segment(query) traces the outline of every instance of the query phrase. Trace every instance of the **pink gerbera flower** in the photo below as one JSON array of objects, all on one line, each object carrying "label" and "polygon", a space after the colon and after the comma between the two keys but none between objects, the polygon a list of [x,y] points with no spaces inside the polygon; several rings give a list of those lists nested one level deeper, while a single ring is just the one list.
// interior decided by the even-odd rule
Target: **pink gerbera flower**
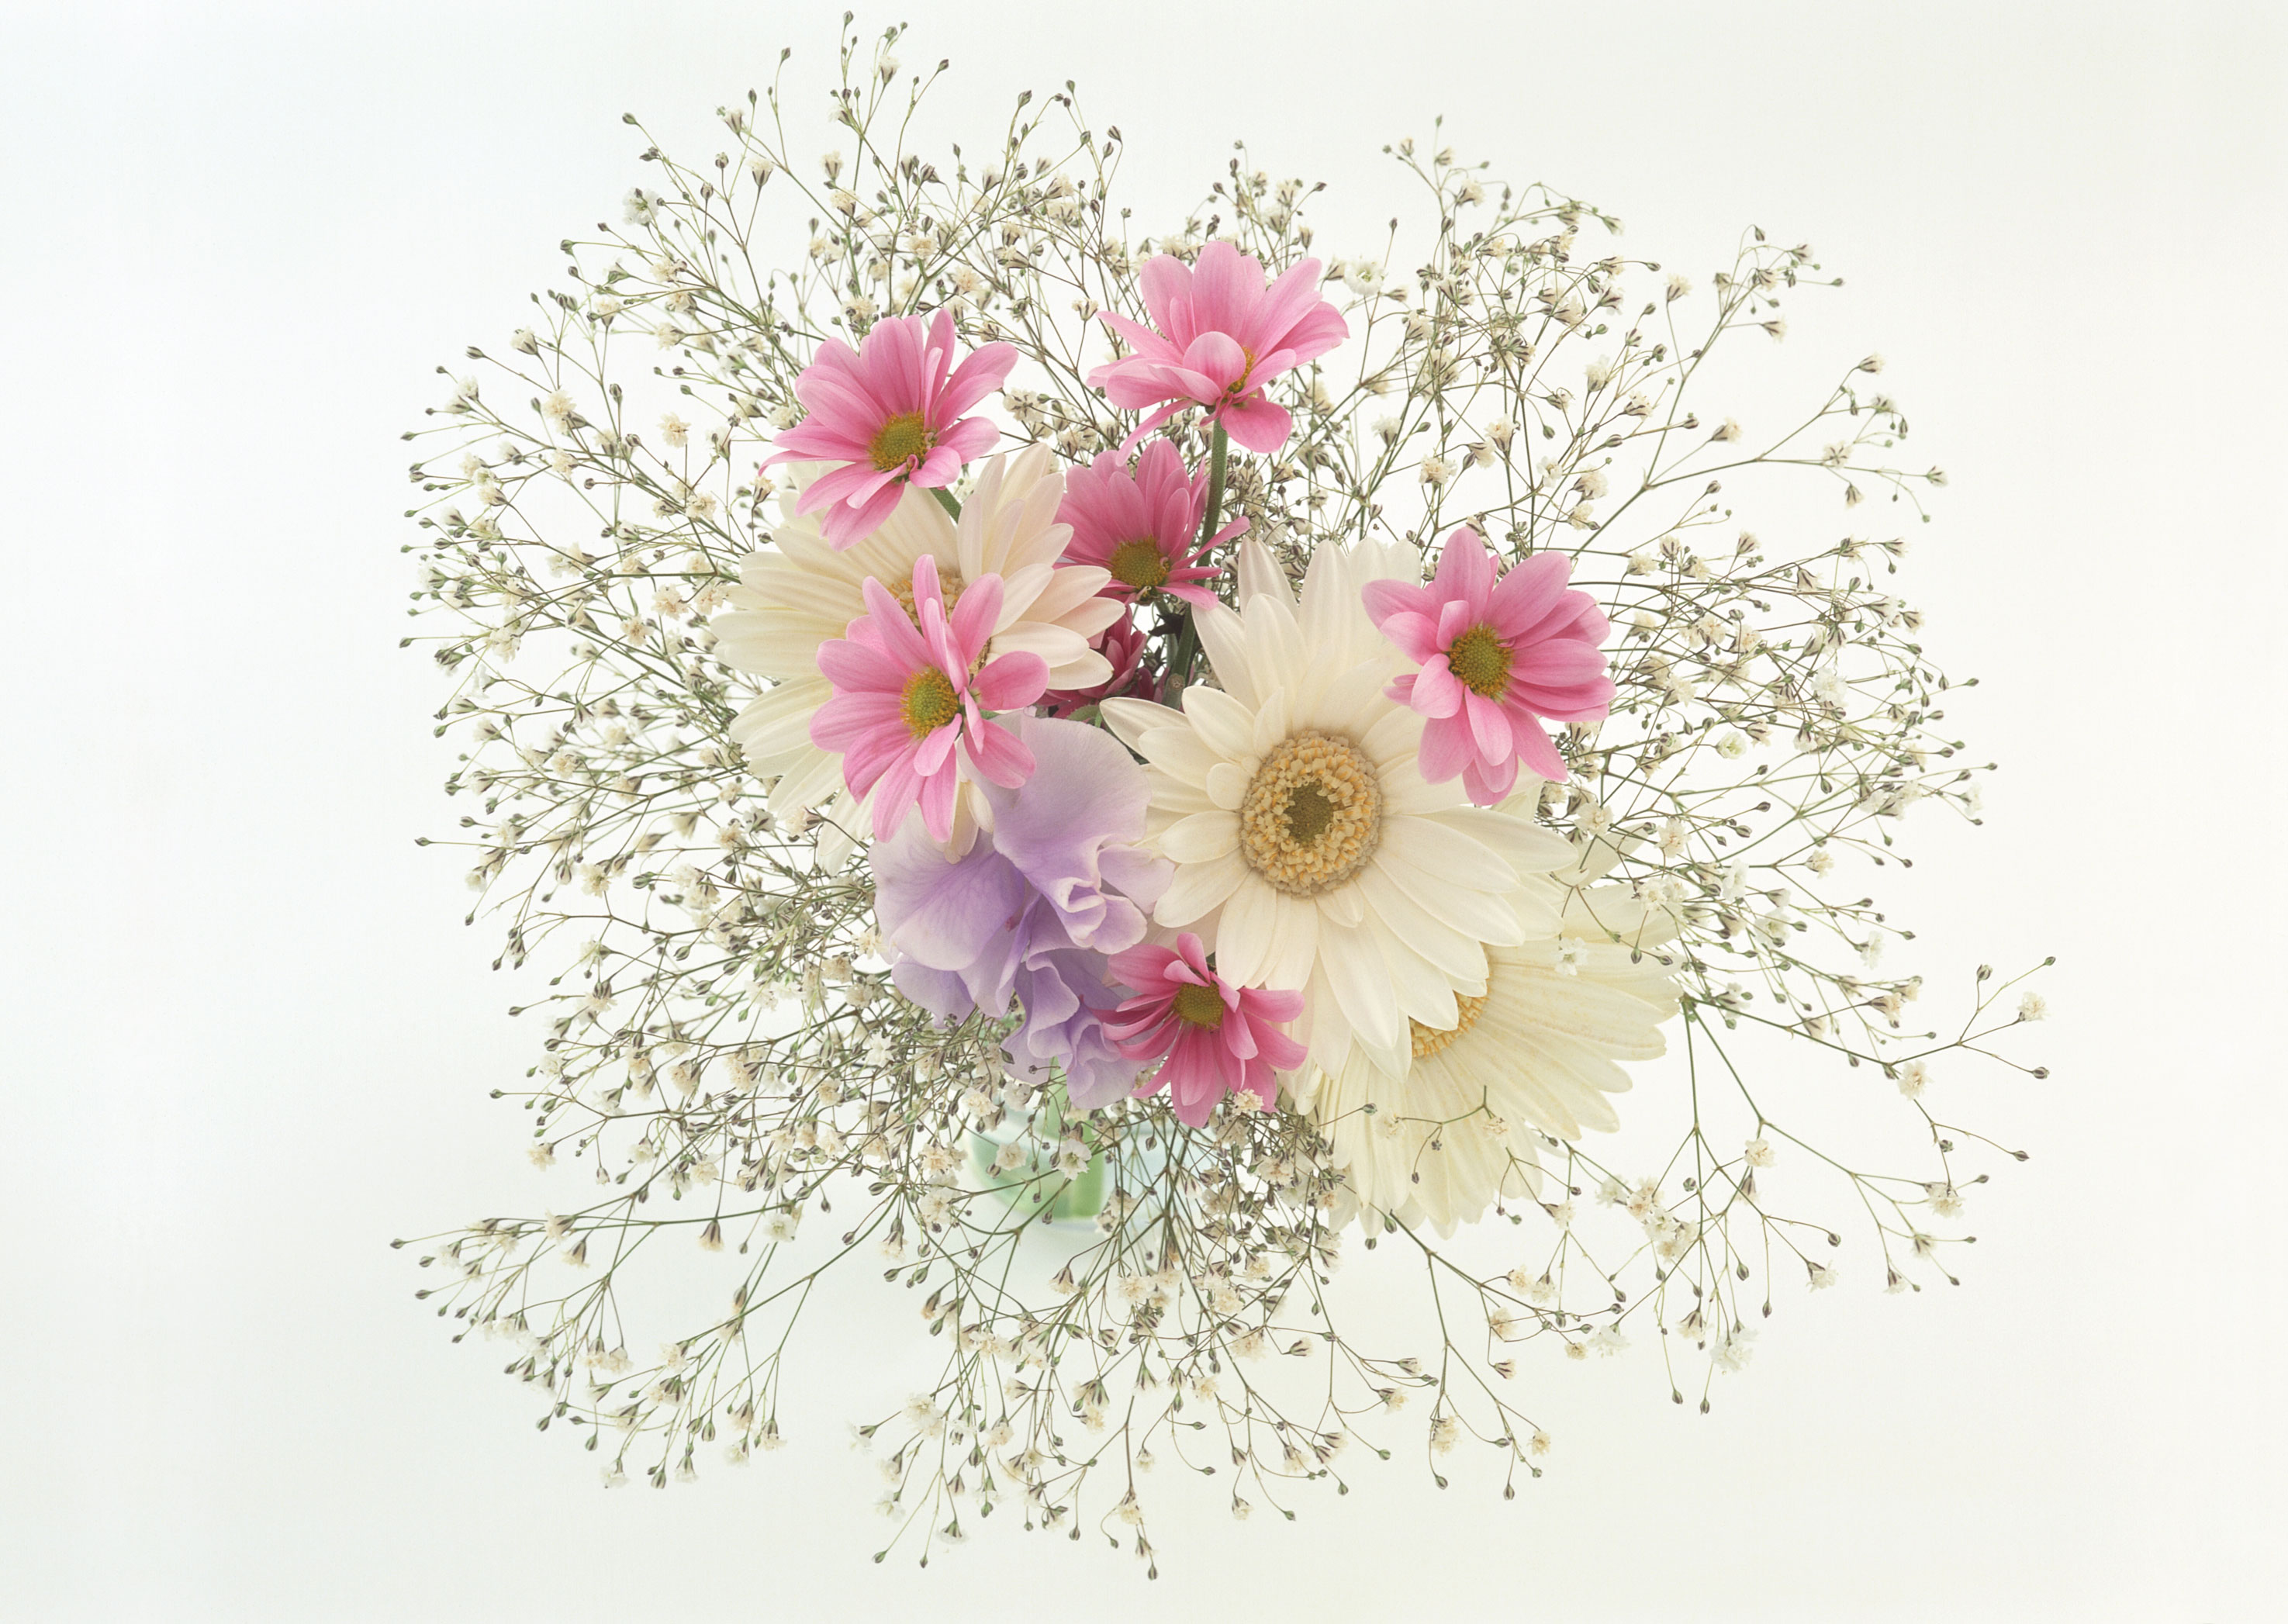
[{"label": "pink gerbera flower", "polygon": [[810,720],[810,738],[820,749],[843,753],[845,780],[860,796],[873,789],[872,819],[876,838],[887,838],[918,800],[930,836],[942,843],[951,835],[959,772],[956,744],[981,778],[1008,788],[1023,785],[1035,769],[1032,754],[1010,731],[987,719],[984,711],[1029,708],[1045,690],[1048,667],[1039,655],[1024,650],[1004,654],[971,674],[990,636],[1004,598],[1001,576],[989,574],[963,588],[949,617],[934,558],[924,553],[913,567],[913,617],[879,581],[869,576],[862,589],[870,614],[851,623],[845,638],[820,645],[817,663],[835,691]]},{"label": "pink gerbera flower", "polygon": [[1266,288],[1261,263],[1219,239],[1203,248],[1194,268],[1166,254],[1151,259],[1139,275],[1151,328],[1108,310],[1101,318],[1125,339],[1132,353],[1090,373],[1088,383],[1102,388],[1118,410],[1142,410],[1165,401],[1124,441],[1124,451],[1187,406],[1202,405],[1242,448],[1265,455],[1283,446],[1293,428],[1290,412],[1266,399],[1262,386],[1271,378],[1327,352],[1348,336],[1346,323],[1332,305],[1315,296],[1321,265],[1315,257],[1299,261]]},{"label": "pink gerbera flower", "polygon": [[1216,603],[1215,594],[1205,584],[1217,572],[1197,562],[1207,551],[1245,532],[1249,521],[1241,517],[1204,542],[1199,538],[1208,495],[1208,472],[1188,473],[1176,448],[1164,439],[1145,447],[1132,473],[1121,456],[1107,452],[1069,474],[1058,519],[1073,530],[1063,556],[1068,564],[1103,567],[1114,577],[1102,594],[1132,600],[1153,590],[1164,591],[1203,608]]},{"label": "pink gerbera flower", "polygon": [[1602,720],[1615,692],[1601,647],[1609,626],[1588,593],[1568,588],[1570,561],[1560,553],[1537,553],[1497,579],[1497,566],[1476,532],[1463,527],[1448,537],[1434,579],[1427,587],[1376,579],[1363,588],[1364,605],[1375,623],[1420,669],[1390,683],[1386,694],[1426,717],[1419,761],[1425,779],[1436,783],[1460,774],[1477,804],[1494,805],[1511,793],[1520,762],[1546,780],[1563,781],[1567,771],[1541,719],[1571,723]]},{"label": "pink gerbera flower", "polygon": [[1122,1003],[1106,1027],[1124,1058],[1133,1061],[1164,1057],[1156,1072],[1136,1089],[1140,1097],[1167,1088],[1178,1120],[1196,1129],[1204,1124],[1219,1099],[1243,1090],[1253,1094],[1266,1111],[1276,1102],[1275,1070],[1291,1070],[1301,1065],[1307,1050],[1279,1026],[1300,1015],[1305,999],[1299,991],[1232,987],[1211,969],[1199,936],[1184,931],[1175,948],[1142,945],[1111,956],[1113,978],[1139,991]]},{"label": "pink gerbera flower", "polygon": [[950,313],[941,309],[926,326],[919,316],[888,318],[876,323],[855,353],[839,339],[829,339],[797,379],[794,390],[808,416],[776,438],[775,453],[762,466],[794,459],[843,463],[810,484],[796,503],[799,512],[827,510],[821,522],[826,540],[838,550],[847,549],[878,527],[894,509],[907,484],[932,489],[951,487],[965,463],[993,447],[1000,432],[989,419],[962,415],[1001,386],[1016,361],[1016,349],[1007,342],[986,345],[954,368],[955,329]]}]

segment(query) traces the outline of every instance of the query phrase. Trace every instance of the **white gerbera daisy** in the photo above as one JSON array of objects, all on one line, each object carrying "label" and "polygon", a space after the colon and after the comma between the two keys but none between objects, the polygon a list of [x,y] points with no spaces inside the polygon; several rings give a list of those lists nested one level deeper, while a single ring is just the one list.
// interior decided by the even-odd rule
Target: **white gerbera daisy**
[{"label": "white gerbera daisy", "polygon": [[1410,1223],[1426,1220],[1444,1233],[1481,1216],[1496,1200],[1538,1193],[1536,1133],[1571,1141],[1585,1129],[1613,1129],[1618,1120],[1608,1096],[1629,1089],[1631,1079],[1617,1061],[1656,1058],[1666,1048],[1659,1026],[1680,1008],[1674,973],[1656,948],[1676,932],[1675,915],[1617,885],[1588,886],[1592,868],[1524,882],[1561,915],[1558,933],[1518,947],[1492,947],[1485,995],[1461,999],[1458,1019],[1441,1028],[1416,1021],[1410,1028],[1411,1064],[1400,1078],[1355,1056],[1333,1073],[1307,1068],[1291,1081],[1291,1101],[1316,1121],[1362,1210]]},{"label": "white gerbera daisy", "polygon": [[[825,805],[821,860],[838,865],[871,826],[844,783],[841,757],[811,743],[810,719],[833,692],[816,665],[818,648],[866,613],[862,582],[872,576],[910,603],[915,564],[925,554],[934,557],[949,606],[965,583],[993,573],[1004,578],[1004,606],[985,657],[1026,649],[1047,662],[1051,688],[1085,688],[1108,680],[1111,668],[1091,643],[1122,612],[1117,601],[1097,595],[1110,578],[1105,569],[1060,563],[1071,530],[1057,519],[1064,476],[1046,445],[987,460],[957,525],[931,492],[911,486],[884,525],[846,551],[826,543],[816,515],[796,514],[794,502],[823,465],[797,464],[770,546],[744,559],[740,585],[728,593],[735,610],[713,620],[719,654],[735,668],[772,679],[773,688],[743,709],[730,729],[758,777],[777,779],[768,804],[782,817]],[[955,844],[965,850],[982,804],[965,783],[957,804]]]},{"label": "white gerbera daisy", "polygon": [[1353,549],[1328,543],[1313,556],[1299,604],[1267,551],[1251,543],[1240,549],[1240,612],[1217,607],[1197,613],[1198,633],[1220,686],[1188,688],[1181,710],[1128,699],[1105,702],[1107,725],[1146,758],[1152,795],[1147,840],[1176,867],[1155,915],[1163,927],[1196,931],[1216,954],[1218,971],[1232,984],[1303,990],[1307,1005],[1297,1031],[1318,1066],[1339,1072],[1355,1042],[1394,1074],[1406,1070],[1409,1020],[1443,1029],[1460,1018],[1457,997],[1487,992],[1486,944],[1513,946],[1555,932],[1557,916],[1545,894],[1521,891],[1520,876],[1565,867],[1574,854],[1561,836],[1510,812],[1470,806],[1459,781],[1427,784],[1418,767],[1422,717],[1384,694],[1400,658],[1367,617],[1361,589],[1371,578],[1419,579],[1419,557],[1407,546],[1370,543]]}]

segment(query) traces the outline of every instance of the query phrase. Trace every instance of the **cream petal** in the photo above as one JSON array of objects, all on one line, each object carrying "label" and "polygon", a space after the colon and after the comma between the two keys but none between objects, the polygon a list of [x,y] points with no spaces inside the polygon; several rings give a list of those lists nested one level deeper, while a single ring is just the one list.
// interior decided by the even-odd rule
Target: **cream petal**
[{"label": "cream petal", "polygon": [[1370,914],[1364,923],[1364,932],[1375,942],[1398,1008],[1405,1017],[1437,1029],[1450,1029],[1458,1022],[1458,1011],[1450,982],[1430,963],[1400,945],[1381,920]]},{"label": "cream petal", "polygon": [[1076,630],[1101,630],[1101,626],[1084,627],[1070,618],[1076,611],[1085,611],[1092,620],[1106,610],[1110,613],[1101,622],[1108,625],[1124,611],[1117,600],[1099,596],[1111,578],[1108,570],[1093,566],[1059,566],[1035,601],[1032,609],[1034,617],[1074,625]]},{"label": "cream petal", "polygon": [[1224,690],[1243,704],[1252,706],[1259,697],[1247,665],[1243,627],[1240,617],[1220,605],[1196,608],[1192,612],[1195,629],[1210,664]]},{"label": "cream petal", "polygon": [[1290,606],[1295,602],[1283,569],[1273,555],[1259,542],[1251,539],[1242,542],[1237,550],[1236,583],[1237,602],[1245,609],[1259,596],[1267,596]]},{"label": "cream petal", "polygon": [[1263,700],[1255,715],[1251,739],[1251,753],[1258,757],[1267,753],[1290,734],[1288,691],[1283,686],[1265,689]]},{"label": "cream petal", "polygon": [[1506,891],[1515,888],[1514,875],[1499,853],[1437,818],[1408,816],[1385,818],[1381,849],[1413,867],[1458,885],[1475,890]]},{"label": "cream petal", "polygon": [[1391,882],[1414,898],[1427,913],[1450,927],[1485,943],[1509,946],[1524,939],[1514,910],[1505,898],[1450,883],[1403,860],[1390,850],[1387,842],[1371,860],[1371,866],[1380,867]]},{"label": "cream petal", "polygon": [[1486,973],[1486,955],[1480,939],[1436,918],[1386,870],[1370,862],[1347,890],[1355,891],[1379,916],[1394,935],[1410,949],[1451,977],[1481,981]]},{"label": "cream petal", "polygon": [[[1418,768],[1414,766],[1419,754],[1423,718],[1409,707],[1394,704],[1356,740],[1359,748],[1386,777],[1402,767],[1413,769],[1417,782],[1420,781]],[[1462,802],[1465,797],[1458,784],[1444,792],[1448,804]]]},{"label": "cream petal", "polygon": [[1464,805],[1434,813],[1428,820],[1466,836],[1501,854],[1520,875],[1545,874],[1569,866],[1577,854],[1569,842],[1552,829],[1494,809]]},{"label": "cream petal", "polygon": [[1337,668],[1314,697],[1298,693],[1294,706],[1294,726],[1315,728],[1356,739],[1368,735],[1394,705],[1381,693],[1391,675],[1388,666],[1383,661],[1372,661]]},{"label": "cream petal", "polygon": [[1146,765],[1149,811],[1182,816],[1219,810],[1198,787],[1170,774],[1155,764]]},{"label": "cream petal", "polygon": [[1406,1033],[1384,957],[1365,926],[1348,928],[1322,921],[1319,964],[1356,1038],[1370,1048],[1386,1051],[1405,1040]]},{"label": "cream petal", "polygon": [[1153,914],[1156,923],[1172,929],[1191,924],[1211,910],[1220,907],[1252,874],[1236,853],[1205,863],[1179,866]]},{"label": "cream petal", "polygon": [[[821,623],[833,625],[838,637],[849,622],[865,613],[863,599],[854,582],[788,568],[774,571],[755,584],[754,590],[768,605],[765,611],[814,619]],[[904,575],[910,579],[910,561]]]},{"label": "cream petal", "polygon": [[733,721],[729,733],[751,760],[761,761],[809,746],[809,724],[814,715],[832,695],[831,685],[815,675],[806,681],[791,681],[780,685],[750,702]]},{"label": "cream petal", "polygon": [[[1347,927],[1359,925],[1366,911],[1366,899],[1356,883],[1347,883],[1321,893],[1313,900],[1318,911],[1332,922]],[[1369,870],[1362,870],[1360,877],[1363,877]]]},{"label": "cream petal", "polygon": [[1253,717],[1250,708],[1227,692],[1196,686],[1184,692],[1185,713],[1201,741],[1219,757],[1227,760],[1243,760],[1251,757]]},{"label": "cream petal", "polygon": [[1266,599],[1247,614],[1244,638],[1249,668],[1259,693],[1265,694],[1291,682],[1292,674],[1303,669],[1309,659],[1294,618],[1291,605],[1283,593]]},{"label": "cream petal", "polygon": [[1053,566],[1044,561],[1013,570],[1003,576],[1004,596],[997,631],[1008,628],[1023,620],[1052,621],[1053,617],[1035,613],[1037,600],[1051,583]]},{"label": "cream petal", "polygon": [[1170,707],[1127,697],[1107,699],[1099,709],[1109,732],[1132,750],[1142,751],[1142,741],[1147,734],[1164,728],[1173,731],[1181,730],[1182,713]]},{"label": "cream petal", "polygon": [[1263,971],[1263,985],[1278,988],[1301,988],[1307,980],[1319,950],[1321,909],[1313,900],[1278,894],[1274,950]]},{"label": "cream petal", "polygon": [[1186,815],[1161,833],[1156,840],[1161,853],[1177,863],[1207,863],[1235,852],[1238,846],[1239,820],[1232,812],[1219,810]]},{"label": "cream petal", "polygon": [[1243,766],[1236,763],[1219,761],[1206,773],[1205,788],[1210,798],[1217,806],[1235,812],[1242,804],[1253,775]]},{"label": "cream petal", "polygon": [[843,788],[842,756],[808,745],[801,751],[789,753],[783,759],[780,780],[770,799],[775,810],[814,807],[830,800]]},{"label": "cream petal", "polygon": [[1279,893],[1251,874],[1228,896],[1219,921],[1216,969],[1227,982],[1242,986],[1262,985],[1262,973],[1277,944]]},{"label": "cream petal", "polygon": [[[718,639],[715,653],[726,662],[741,670],[782,680],[816,673],[818,650],[823,641],[842,636],[845,626],[823,630],[816,621],[760,614],[719,617],[713,625]],[[725,623],[735,620],[746,623],[735,626]]]}]

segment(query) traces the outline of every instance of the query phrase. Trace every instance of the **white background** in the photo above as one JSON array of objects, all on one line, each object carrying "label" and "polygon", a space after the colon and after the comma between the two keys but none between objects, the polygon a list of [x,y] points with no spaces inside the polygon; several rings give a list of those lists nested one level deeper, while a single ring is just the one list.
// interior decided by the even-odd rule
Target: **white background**
[{"label": "white background", "polygon": [[866,1560],[885,1533],[843,1418],[901,1398],[908,1311],[856,1308],[816,1369],[815,1423],[783,1454],[669,1492],[599,1493],[592,1458],[535,1432],[496,1347],[449,1347],[387,1238],[548,1200],[519,1153],[522,1113],[485,1098],[531,1058],[452,860],[411,843],[448,825],[432,668],[401,652],[408,427],[468,341],[498,345],[559,267],[553,249],[644,178],[624,109],[696,161],[719,144],[709,117],[798,46],[790,86],[826,83],[827,8],[634,4],[10,7],[1,23],[0,467],[5,467],[0,1113],[0,1615],[20,1620],[1189,1617],[2230,1620],[2279,1616],[2282,1419],[2279,713],[2281,558],[2283,147],[2288,37],[2276,6],[1297,4],[933,6],[902,56],[956,60],[937,113],[982,147],[1016,91],[1078,78],[1093,117],[1125,131],[1132,201],[1170,219],[1246,136],[1264,167],[1331,179],[1321,247],[1371,246],[1399,194],[1378,148],[1447,113],[1447,138],[1513,178],[1548,178],[1626,216],[1629,248],[1707,277],[1747,221],[1814,244],[1851,285],[1804,308],[1786,350],[1829,368],[1879,346],[1924,456],[1954,473],[1903,582],[1943,661],[1986,683],[1951,713],[1998,774],[1982,831],[1910,825],[1926,861],[1892,892],[1934,979],[2057,952],[2043,1085],[1994,1074],[1951,1108],[2036,1155],[1979,1192],[1960,1290],[1884,1297],[1871,1264],[1816,1300],[1785,1290],[1752,1370],[1721,1384],[1712,1416],[1671,1406],[1655,1357],[1536,1368],[1537,1412],[1560,1440],[1548,1476],[1509,1505],[1474,1477],[1441,1494],[1403,1458],[1284,1523],[1173,1515],[1155,1587],[1129,1557],[997,1530],[926,1571]]}]

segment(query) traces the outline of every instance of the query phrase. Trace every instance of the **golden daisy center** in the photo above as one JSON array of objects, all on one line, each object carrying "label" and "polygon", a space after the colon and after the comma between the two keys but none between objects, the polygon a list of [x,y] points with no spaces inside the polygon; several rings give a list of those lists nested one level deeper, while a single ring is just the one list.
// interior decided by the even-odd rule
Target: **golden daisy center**
[{"label": "golden daisy center", "polygon": [[1276,890],[1294,897],[1316,895],[1351,881],[1374,854],[1382,836],[1383,796],[1377,772],[1364,754],[1345,738],[1308,729],[1290,736],[1266,754],[1239,807],[1241,855],[1249,867]]},{"label": "golden daisy center", "polygon": [[1110,553],[1107,566],[1114,579],[1139,591],[1156,589],[1164,584],[1170,576],[1170,563],[1155,540],[1140,537],[1122,543]]},{"label": "golden daisy center", "polygon": [[1172,1009],[1179,1018],[1192,1026],[1212,1030],[1219,1029],[1227,1013],[1222,997],[1214,987],[1188,985],[1179,987],[1172,998]]},{"label": "golden daisy center", "polygon": [[1410,1018],[1412,1058],[1418,1060],[1438,1054],[1470,1030],[1478,1020],[1489,999],[1484,995],[1458,994],[1458,1021],[1451,1029],[1434,1029]]},{"label": "golden daisy center", "polygon": [[1513,660],[1512,652],[1488,624],[1479,623],[1462,632],[1447,649],[1448,663],[1455,677],[1481,696],[1498,699],[1505,693]]},{"label": "golden daisy center", "polygon": [[887,419],[869,444],[869,457],[875,471],[886,472],[900,467],[910,460],[927,456],[935,441],[922,413],[901,413]]},{"label": "golden daisy center", "polygon": [[906,680],[901,698],[901,714],[913,738],[918,741],[961,715],[961,704],[949,677],[932,666],[916,671]]}]

